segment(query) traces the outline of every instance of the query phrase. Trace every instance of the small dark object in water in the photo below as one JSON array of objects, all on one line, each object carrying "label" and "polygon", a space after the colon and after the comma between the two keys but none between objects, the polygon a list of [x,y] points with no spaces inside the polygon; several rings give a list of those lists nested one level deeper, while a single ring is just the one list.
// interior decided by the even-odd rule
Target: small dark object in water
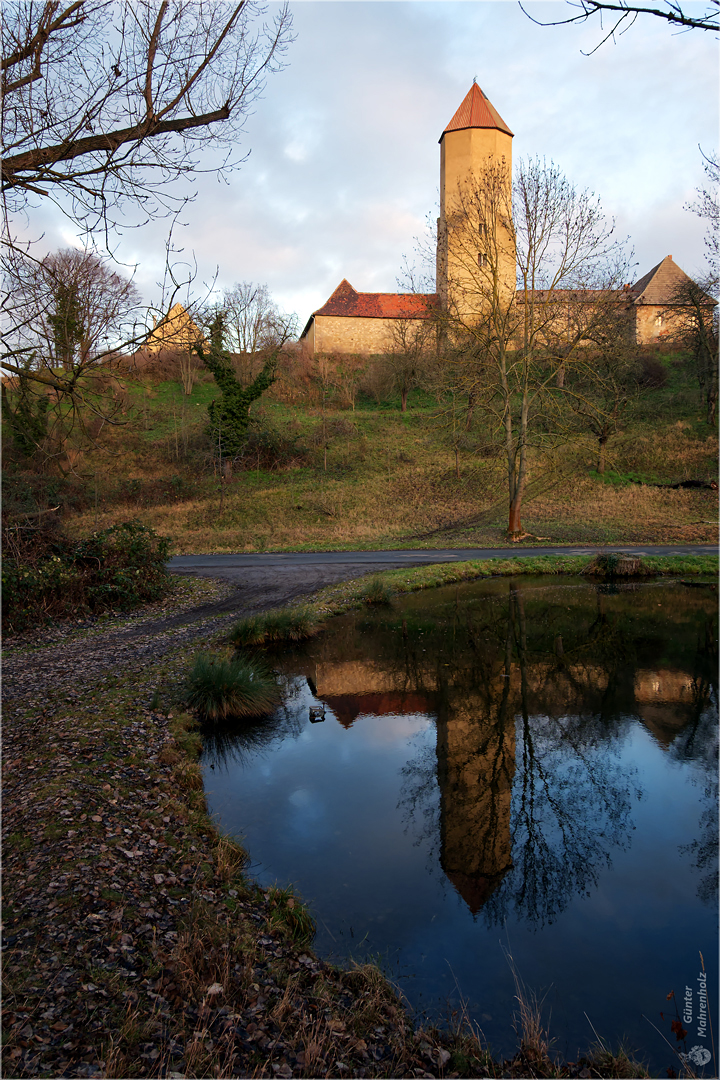
[{"label": "small dark object in water", "polygon": [[310,706],[309,711],[309,718],[311,723],[316,723],[323,722],[325,718],[325,705],[319,706]]}]

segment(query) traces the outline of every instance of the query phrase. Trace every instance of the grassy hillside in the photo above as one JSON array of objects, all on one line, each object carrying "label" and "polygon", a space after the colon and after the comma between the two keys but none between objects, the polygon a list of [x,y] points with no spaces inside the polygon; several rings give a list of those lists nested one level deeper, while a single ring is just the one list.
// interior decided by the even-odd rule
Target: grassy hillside
[{"label": "grassy hillside", "polygon": [[[104,425],[96,435],[101,449],[70,438],[61,463],[67,474],[23,459],[5,440],[5,498],[8,508],[31,511],[61,504],[69,531],[80,535],[133,517],[169,538],[175,553],[357,547],[502,545],[506,522],[503,465],[479,416],[467,432],[463,415],[443,417],[436,398],[419,390],[411,391],[407,413],[402,414],[398,396],[357,393],[354,409],[343,405],[340,392],[327,391],[322,407],[322,381],[306,360],[301,372],[288,373],[253,407],[249,443],[241,465],[223,482],[206,431],[208,403],[219,393],[210,375],[201,372],[188,396],[178,380],[159,375],[115,380],[107,391],[119,407],[119,426]],[[533,452],[523,523],[528,532],[555,542],[711,542],[716,538],[717,492],[671,489],[653,486],[691,479],[709,481],[717,475],[717,435],[705,424],[701,397],[691,366],[680,355],[657,356],[666,374],[665,385],[646,388],[629,409],[625,430],[608,444],[608,467],[603,478],[595,473],[596,449],[590,437],[579,435],[550,453]]]}]

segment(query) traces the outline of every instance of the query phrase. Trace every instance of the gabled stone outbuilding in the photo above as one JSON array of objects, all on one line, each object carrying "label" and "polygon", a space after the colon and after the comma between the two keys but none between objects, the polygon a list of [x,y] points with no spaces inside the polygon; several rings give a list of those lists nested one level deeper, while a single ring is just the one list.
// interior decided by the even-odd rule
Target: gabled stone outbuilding
[{"label": "gabled stone outbuilding", "polygon": [[[672,317],[671,308],[679,306],[679,300],[683,287],[692,281],[685,272],[673,261],[672,255],[668,255],[634,284],[625,288],[632,299],[630,311],[635,330],[635,339],[638,344],[649,344],[676,333],[678,328],[677,319]],[[713,303],[712,299],[708,296],[708,302]]]},{"label": "gabled stone outbuilding", "polygon": [[344,278],[326,303],[310,316],[301,336],[301,343],[308,353],[382,354],[392,346],[394,325],[401,320],[423,320],[431,318],[437,303],[436,294],[359,293]]}]

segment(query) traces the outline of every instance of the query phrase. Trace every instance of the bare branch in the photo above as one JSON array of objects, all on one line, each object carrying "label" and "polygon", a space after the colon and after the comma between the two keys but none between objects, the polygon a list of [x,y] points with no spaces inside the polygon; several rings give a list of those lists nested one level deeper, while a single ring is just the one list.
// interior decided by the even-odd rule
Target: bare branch
[{"label": "bare branch", "polygon": [[[39,19],[35,33],[18,48],[1,60],[0,68],[3,72],[2,93],[9,94],[41,78],[41,63],[44,48],[51,35],[80,25],[86,17],[82,12],[85,0],[76,0],[53,21],[52,17],[60,6],[57,0],[46,3]],[[5,75],[8,70],[32,57],[33,65],[29,72],[14,81],[8,82]]]},{"label": "bare branch", "polygon": [[700,17],[691,15],[680,3],[673,0],[666,0],[666,7],[661,8],[630,3],[620,0],[609,2],[605,0],[568,0],[568,6],[579,10],[574,14],[561,19],[544,21],[536,18],[519,2],[519,6],[525,15],[538,26],[555,26],[579,23],[584,23],[595,14],[607,12],[620,15],[609,34],[603,39],[603,43],[611,37],[625,19],[634,18],[640,15],[651,15],[659,18],[674,26],[713,32],[720,30],[720,0],[709,0],[705,11]]},{"label": "bare branch", "polygon": [[6,91],[2,101],[3,166],[2,185],[8,215],[29,205],[39,194],[51,199],[75,222],[88,230],[128,225],[122,204],[128,204],[148,215],[175,205],[170,181],[199,170],[199,149],[225,148],[225,160],[211,160],[211,171],[222,173],[236,162],[232,159],[247,116],[262,90],[266,74],[283,66],[283,55],[292,38],[290,13],[284,6],[268,25],[260,2],[245,0],[231,4],[209,0],[77,0],[61,11],[57,0],[41,4],[20,0],[4,12],[2,31]]}]

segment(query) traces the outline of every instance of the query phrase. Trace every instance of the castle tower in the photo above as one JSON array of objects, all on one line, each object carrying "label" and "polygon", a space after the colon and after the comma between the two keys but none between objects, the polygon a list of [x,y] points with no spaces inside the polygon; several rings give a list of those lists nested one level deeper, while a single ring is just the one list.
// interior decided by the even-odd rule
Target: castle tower
[{"label": "castle tower", "polygon": [[512,142],[513,134],[477,84],[474,83],[440,138],[441,156],[437,259],[437,291],[441,308],[452,308],[465,317],[482,308],[481,295],[495,288],[503,299],[510,302],[515,294],[515,252],[509,231],[503,226],[504,210],[509,209],[512,179]]}]

